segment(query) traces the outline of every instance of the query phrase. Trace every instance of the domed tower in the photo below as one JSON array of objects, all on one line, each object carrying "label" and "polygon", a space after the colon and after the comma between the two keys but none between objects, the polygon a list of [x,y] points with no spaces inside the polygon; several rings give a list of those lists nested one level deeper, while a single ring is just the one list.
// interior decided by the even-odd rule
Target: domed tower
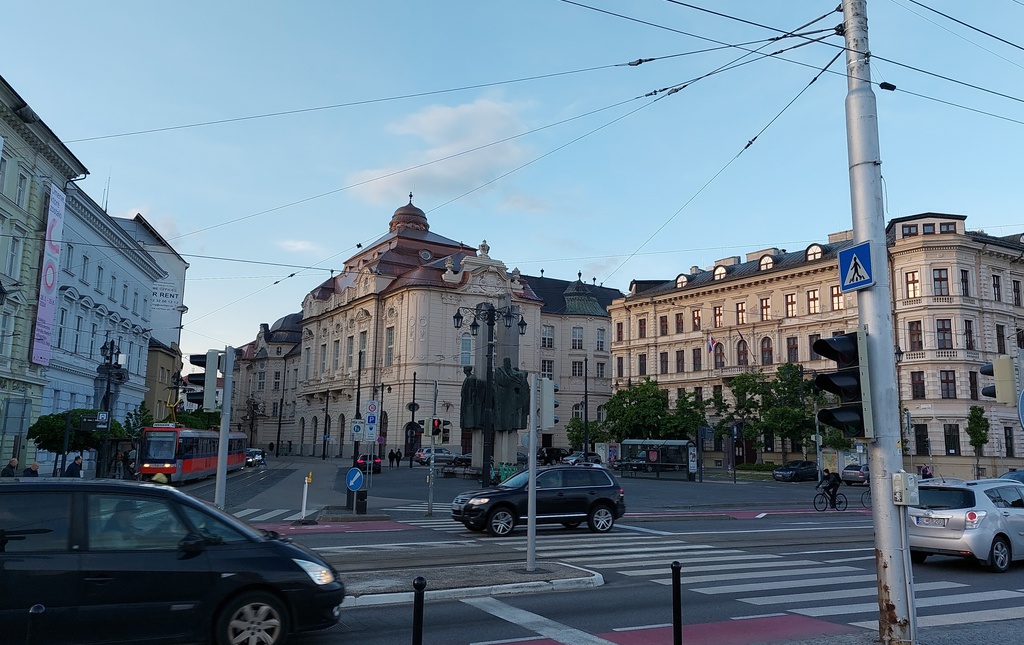
[{"label": "domed tower", "polygon": [[389,226],[389,231],[393,233],[398,231],[403,228],[424,231],[429,231],[429,225],[425,213],[420,209],[412,204],[413,193],[409,193],[409,203],[401,207],[395,211]]}]

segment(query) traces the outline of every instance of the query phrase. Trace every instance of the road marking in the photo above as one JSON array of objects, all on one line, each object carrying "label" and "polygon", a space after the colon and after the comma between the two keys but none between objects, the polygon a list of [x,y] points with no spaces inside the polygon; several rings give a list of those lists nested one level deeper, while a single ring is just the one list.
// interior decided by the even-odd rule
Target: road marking
[{"label": "road marking", "polygon": [[246,509],[238,511],[232,513],[235,517],[242,518],[253,513],[255,513],[263,509],[252,509]]},{"label": "road marking", "polygon": [[[919,609],[927,607],[939,607],[949,605],[1012,599],[1020,599],[1024,596],[1016,592],[999,590],[995,591],[957,594],[915,599],[915,607]],[[849,605],[806,608],[790,608],[789,612],[812,617],[828,617],[846,614],[865,613],[878,610],[878,602]],[[1020,618],[1020,610],[1018,606],[1016,618]],[[918,616],[919,624],[922,617]]]},{"label": "road marking", "polygon": [[[816,592],[779,595],[773,596],[761,596],[745,598],[737,598],[738,601],[757,606],[775,604],[781,604],[795,602],[804,602],[827,599],[826,595],[820,591]],[[914,585],[915,592],[931,591],[963,587],[968,585],[960,583],[942,581],[942,582],[919,583]],[[842,593],[843,597],[865,597],[877,596],[877,585],[859,588],[843,588]],[[872,606],[877,610],[877,605]]]},{"label": "road marking", "polygon": [[[692,554],[700,557],[690,557],[690,553],[684,558],[675,558],[683,564],[722,561],[755,560],[776,559],[781,556],[772,554],[738,555],[742,551],[728,550],[712,551],[703,554]],[[587,557],[558,558],[570,562],[582,562],[593,568],[612,568],[629,565],[624,562],[611,562],[617,560],[650,559],[647,553],[624,555],[605,555],[588,553]],[[663,562],[639,564],[634,566],[664,566]],[[595,562],[595,557],[599,557],[601,562]]]},{"label": "road marking", "polygon": [[374,552],[428,547],[433,548],[466,547],[478,548],[482,546],[479,542],[472,540],[464,541],[445,541],[423,542],[393,543],[378,543],[371,545],[357,545],[322,547],[316,547],[312,549],[318,552],[339,554],[363,551]]},{"label": "road marking", "polygon": [[264,521],[282,514],[290,512],[291,509],[277,509],[272,511],[266,512],[260,515],[247,518],[247,522],[257,522]]},{"label": "road marking", "polygon": [[[753,583],[696,588],[690,589],[695,592],[709,595],[733,593],[742,593],[757,592],[762,590],[781,589],[791,589],[795,583],[791,580],[769,582],[765,581]],[[838,585],[868,582],[875,582],[877,578],[876,574],[863,575],[826,577],[818,577],[800,580],[800,584],[804,586],[819,586]],[[668,585],[672,584],[671,579],[652,580],[659,584]]]},{"label": "road marking", "polygon": [[675,532],[663,531],[642,527],[620,524],[616,525],[622,529],[652,534],[655,535],[666,536],[675,535]]},{"label": "road marking", "polygon": [[[1019,619],[1021,611],[1019,606],[1011,608],[984,610],[927,616],[917,616],[917,627],[931,627],[955,625],[983,622],[989,622],[1006,620]],[[862,621],[848,624],[873,630],[878,630],[878,621]]]},{"label": "road marking", "polygon": [[[682,571],[685,573],[711,571],[722,571],[742,569],[747,571],[751,574],[771,576],[778,575],[777,572],[765,572],[760,569],[799,566],[813,566],[820,564],[810,560],[797,561],[788,561],[776,560],[771,562],[749,562],[734,564],[716,564],[701,566],[688,566]],[[659,568],[657,569],[627,570],[616,572],[626,576],[657,575],[671,574],[671,568]],[[757,568],[756,572],[751,570]]]},{"label": "road marking", "polygon": [[[758,576],[763,578],[772,577],[780,577],[809,576],[813,578],[822,574],[862,571],[862,569],[844,566],[832,566],[828,567],[807,568],[797,571],[790,570],[784,571],[771,571],[759,572]],[[749,578],[750,574],[746,572],[730,573],[718,575],[690,576],[682,578],[681,583],[687,585],[698,583],[714,582]],[[877,576],[871,575],[872,580]],[[792,581],[786,583],[791,585]]]},{"label": "road marking", "polygon": [[563,645],[615,645],[614,643],[531,612],[510,606],[493,598],[470,598],[460,601],[491,615],[534,632]]}]

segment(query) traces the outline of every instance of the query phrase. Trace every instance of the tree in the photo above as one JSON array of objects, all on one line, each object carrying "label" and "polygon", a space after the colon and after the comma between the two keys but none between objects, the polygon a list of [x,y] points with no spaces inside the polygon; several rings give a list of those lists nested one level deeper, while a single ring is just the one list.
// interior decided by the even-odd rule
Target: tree
[{"label": "tree", "polygon": [[127,436],[136,441],[141,437],[141,433],[143,428],[152,426],[155,421],[151,412],[144,401],[134,411],[127,412],[124,425]]},{"label": "tree", "polygon": [[[786,362],[777,368],[774,380],[766,383],[762,399],[761,429],[765,435],[770,434],[784,440],[789,439],[791,443],[805,445],[809,442],[815,431],[813,402],[819,396],[809,380],[805,380],[800,366]],[[784,448],[782,454],[783,463],[789,459]]]},{"label": "tree", "polygon": [[676,422],[669,410],[667,393],[658,388],[657,382],[647,378],[641,383],[616,392],[605,405],[607,430],[610,438],[619,441],[629,438],[643,439],[656,438],[670,438],[676,427]]},{"label": "tree", "polygon": [[708,425],[707,412],[707,402],[703,400],[698,400],[692,392],[681,391],[677,399],[674,414],[677,427],[681,436],[676,438],[698,438],[700,429]]},{"label": "tree", "polygon": [[980,470],[980,459],[983,454],[983,446],[989,442],[990,421],[984,416],[984,408],[980,406],[970,406],[966,430],[970,444],[974,450],[975,454],[975,476],[977,477]]},{"label": "tree", "polygon": [[38,449],[60,454],[64,452],[64,439],[67,415],[71,419],[68,447],[69,451],[77,452],[97,448],[103,438],[115,438],[127,436],[124,428],[116,419],[111,419],[109,432],[102,433],[82,430],[82,416],[95,416],[98,410],[76,409],[66,412],[40,416],[29,428],[27,437],[35,443]]},{"label": "tree", "polygon": [[[585,431],[583,419],[577,417],[573,417],[566,423],[566,434],[570,446],[583,446]],[[607,442],[611,440],[608,430],[603,423],[593,421],[589,421],[589,438],[592,443]]]},{"label": "tree", "polygon": [[[184,427],[206,430],[206,429],[219,430],[221,417],[221,412],[217,411],[213,412],[207,412],[200,410],[180,413],[176,414],[176,423]],[[171,422],[170,416],[164,421]]]}]

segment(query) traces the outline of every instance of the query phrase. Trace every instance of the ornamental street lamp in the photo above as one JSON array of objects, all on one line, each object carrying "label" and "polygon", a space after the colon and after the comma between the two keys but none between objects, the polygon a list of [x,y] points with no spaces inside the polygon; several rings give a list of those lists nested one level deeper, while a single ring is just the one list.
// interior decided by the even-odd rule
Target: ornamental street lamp
[{"label": "ornamental street lamp", "polygon": [[111,407],[111,383],[113,370],[121,367],[116,361],[120,354],[120,349],[115,340],[109,340],[101,346],[101,354],[105,361],[104,365],[105,369],[105,391],[101,407],[103,411],[110,412]]},{"label": "ornamental street lamp", "polygon": [[[494,358],[495,341],[494,334],[494,326],[499,315],[502,319],[507,330],[513,327],[518,310],[511,306],[496,308],[491,303],[484,303],[476,308],[458,307],[453,317],[454,329],[460,329],[464,320],[463,309],[474,316],[469,328],[472,336],[477,336],[481,318],[487,327],[486,368],[486,383],[483,410],[483,448],[482,481],[484,485],[491,485],[491,468],[493,460],[493,450],[495,407],[495,400],[493,388]],[[519,313],[518,331],[521,336],[526,334],[527,324],[523,316]]]}]

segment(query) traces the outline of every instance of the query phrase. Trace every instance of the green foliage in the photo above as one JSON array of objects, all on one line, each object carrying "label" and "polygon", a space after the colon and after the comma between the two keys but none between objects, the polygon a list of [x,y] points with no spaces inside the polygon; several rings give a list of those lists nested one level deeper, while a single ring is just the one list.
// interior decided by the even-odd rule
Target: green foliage
[{"label": "green foliage", "polygon": [[984,416],[984,408],[980,406],[970,406],[966,429],[970,445],[974,448],[976,459],[976,473],[980,467],[980,459],[983,453],[983,448],[989,441],[990,421]]},{"label": "green foliage", "polygon": [[774,471],[778,466],[773,462],[765,462],[763,463],[748,463],[738,464],[735,468],[739,471],[770,472]]},{"label": "green foliage", "polygon": [[164,422],[169,422],[176,421],[180,426],[197,429],[211,429],[218,430],[220,426],[221,416],[221,412],[207,412],[199,410],[190,413],[186,412],[176,414],[174,419],[169,416],[165,418]]},{"label": "green foliage", "polygon": [[851,450],[854,446],[854,442],[841,431],[835,428],[827,428],[823,430],[822,439],[822,447],[831,448],[837,450]]},{"label": "green foliage", "polygon": [[[569,445],[575,447],[583,445],[585,432],[584,423],[581,418],[573,417],[567,423],[565,427]],[[591,444],[611,441],[608,430],[603,423],[588,420],[589,437]]]},{"label": "green foliage", "polygon": [[153,425],[154,419],[152,413],[143,401],[135,410],[127,413],[124,424],[127,435],[133,439],[137,439],[141,437],[142,429]]},{"label": "green foliage", "polygon": [[641,439],[658,438],[677,438],[677,420],[669,410],[667,393],[659,388],[657,382],[647,378],[641,383],[616,392],[605,405],[607,430],[610,438],[617,441],[629,438]]},{"label": "green foliage", "polygon": [[692,392],[683,391],[678,396],[674,413],[678,436],[673,438],[696,438],[699,428],[708,426],[707,411],[707,401],[698,401]]},{"label": "green foliage", "polygon": [[99,447],[101,440],[107,438],[120,438],[127,437],[126,429],[117,421],[111,418],[109,430],[97,432],[85,431],[81,430],[83,416],[92,416],[97,414],[98,410],[84,409],[76,409],[68,412],[41,416],[28,430],[28,439],[33,441],[39,449],[57,453],[63,453],[66,420],[70,414],[71,423],[68,446],[69,451],[78,452]]}]

